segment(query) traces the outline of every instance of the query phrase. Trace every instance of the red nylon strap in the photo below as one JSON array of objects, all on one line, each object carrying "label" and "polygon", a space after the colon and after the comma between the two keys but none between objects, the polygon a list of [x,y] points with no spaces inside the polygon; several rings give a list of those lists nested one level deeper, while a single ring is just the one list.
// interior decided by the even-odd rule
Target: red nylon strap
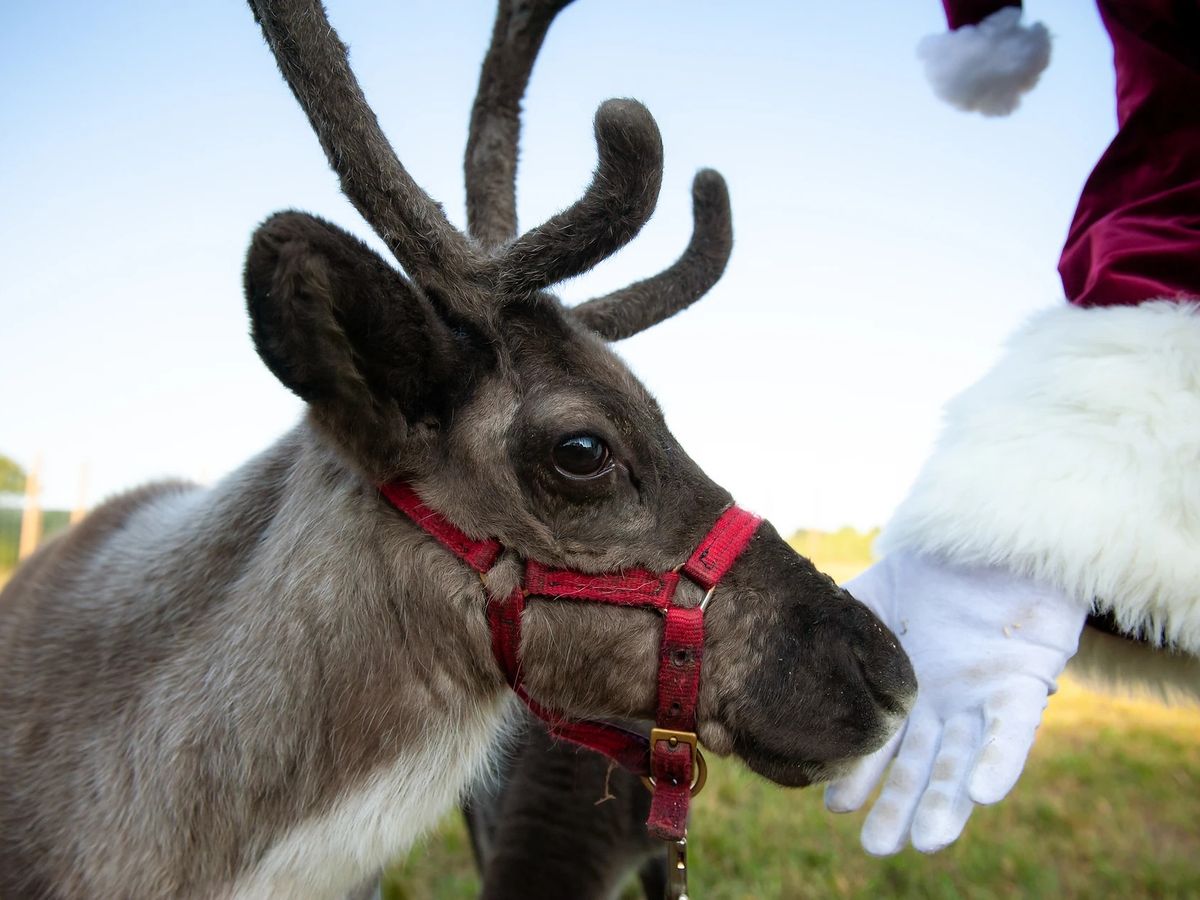
[{"label": "red nylon strap", "polygon": [[582,599],[621,605],[665,609],[669,606],[679,579],[677,571],[657,575],[643,569],[636,569],[613,575],[591,575],[568,570],[550,569],[535,561],[526,562],[525,588],[528,594],[558,599]]},{"label": "red nylon strap", "polygon": [[401,482],[391,482],[381,486],[380,491],[392,505],[404,512],[413,522],[429,533],[475,571],[482,573],[487,572],[494,564],[502,549],[498,540],[490,539],[477,541],[469,537],[440,514],[425,505],[410,486]]},{"label": "red nylon strap", "polygon": [[[672,606],[667,610],[660,650],[656,728],[694,733],[704,638],[703,612],[699,607],[687,608]],[[695,766],[694,746],[685,741],[671,742],[661,737],[652,745],[650,765],[654,781],[654,791],[647,826],[651,833],[664,840],[680,840],[685,834]]]},{"label": "red nylon strap", "polygon": [[707,589],[714,587],[727,572],[745,548],[762,521],[760,517],[736,506],[731,506],[719,518],[713,527],[701,541],[683,568],[683,572]]},{"label": "red nylon strap", "polygon": [[531,712],[544,722],[552,735],[608,757],[636,775],[650,775],[650,755],[646,738],[641,735],[604,722],[584,720],[572,721],[544,707],[529,695],[522,684],[519,652],[521,632],[521,619],[525,604],[525,593],[519,586],[504,600],[489,599],[487,612],[492,638],[493,654],[510,686]]},{"label": "red nylon strap", "polygon": [[502,670],[509,685],[520,694],[524,692],[521,688],[519,647],[520,643],[520,626],[525,604],[524,592],[518,587],[513,590],[507,598],[500,600],[489,598],[487,605],[487,613],[491,634],[493,655]]},{"label": "red nylon strap", "polygon": [[568,720],[542,706],[527,693],[522,686],[517,686],[516,692],[530,710],[544,722],[552,735],[581,747],[607,756],[635,775],[644,776],[650,774],[648,742],[644,736],[605,722],[586,720]]},{"label": "red nylon strap", "polygon": [[699,607],[685,608],[674,606],[667,611],[660,649],[656,724],[661,728],[691,732],[695,727],[695,705],[698,689],[703,652],[704,632],[703,614]]}]

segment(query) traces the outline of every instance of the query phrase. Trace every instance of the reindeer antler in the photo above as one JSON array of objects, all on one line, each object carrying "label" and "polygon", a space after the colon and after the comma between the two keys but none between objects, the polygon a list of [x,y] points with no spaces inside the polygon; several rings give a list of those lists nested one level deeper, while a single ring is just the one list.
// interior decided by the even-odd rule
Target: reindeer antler
[{"label": "reindeer antler", "polygon": [[[464,162],[469,230],[474,238],[492,248],[516,235],[515,178],[520,130],[520,104],[537,54],[554,17],[572,0],[499,0],[492,40],[482,68]],[[672,266],[657,275],[574,307],[573,314],[608,340],[618,340],[641,331],[683,309],[705,294],[721,277],[732,249],[732,229],[728,195],[723,179],[713,170],[702,170],[693,181],[694,231],[686,251]],[[542,249],[536,242],[522,248],[523,238],[507,252],[525,258],[522,269],[535,262]],[[581,272],[607,255],[591,256],[592,261],[577,268]],[[581,217],[572,216],[569,225],[574,228]],[[555,227],[557,216],[542,228]],[[646,214],[654,207],[651,199]]]},{"label": "reindeer antler", "polygon": [[652,277],[575,306],[571,311],[583,323],[609,341],[621,340],[642,331],[680,311],[705,295],[723,274],[731,253],[733,238],[728,192],[723,177],[713,169],[702,169],[692,181],[694,232],[685,251],[672,266]]},{"label": "reindeer antler", "polygon": [[[347,197],[418,284],[461,313],[480,314],[481,292],[489,286],[506,299],[519,299],[588,270],[633,239],[654,210],[662,178],[662,146],[657,126],[647,110],[634,100],[611,100],[601,105],[594,120],[599,164],[585,195],[572,206],[507,244],[516,232],[514,180],[519,130],[519,105],[537,53],[554,16],[572,0],[501,0],[473,112],[466,162],[470,230],[479,247],[450,224],[440,206],[413,181],[385,137],[348,64],[346,48],[328,21],[321,0],[248,0],[284,76],[315,131]],[[580,314],[603,334],[625,336],[659,321],[702,295],[720,275],[730,246],[727,198],[719,176],[699,175],[696,184],[696,232],[683,258],[660,275],[582,306]]]},{"label": "reindeer antler", "polygon": [[582,272],[617,250],[635,236],[653,211],[662,176],[661,142],[656,123],[637,101],[609,101],[599,108],[594,122],[600,161],[591,184],[580,201],[489,257],[450,224],[441,209],[409,176],[384,136],[348,64],[346,49],[328,21],[320,0],[249,0],[279,67],[318,136],[344,192],[417,283],[463,313],[476,314],[488,286],[506,299],[517,299]]},{"label": "reindeer antler", "polygon": [[527,86],[534,62],[547,32],[557,13],[573,0],[499,0],[490,47],[484,61],[472,110],[464,166],[467,195],[468,233],[485,247],[495,248],[516,236],[515,179],[520,128],[521,101]]},{"label": "reindeer antler", "polygon": [[328,21],[320,0],[250,0],[250,5],[284,77],[316,133],[346,196],[417,282],[452,295],[457,284],[477,265],[478,258],[462,234],[449,223],[439,205],[416,184],[395,155],[349,66],[345,47]]},{"label": "reindeer antler", "polygon": [[585,272],[630,241],[653,213],[661,184],[662,170],[662,143],[656,123],[644,106],[635,100],[607,100],[598,108],[593,125],[600,159],[590,186],[579,201],[501,249],[498,261],[502,284],[514,292],[527,292],[543,288]]}]

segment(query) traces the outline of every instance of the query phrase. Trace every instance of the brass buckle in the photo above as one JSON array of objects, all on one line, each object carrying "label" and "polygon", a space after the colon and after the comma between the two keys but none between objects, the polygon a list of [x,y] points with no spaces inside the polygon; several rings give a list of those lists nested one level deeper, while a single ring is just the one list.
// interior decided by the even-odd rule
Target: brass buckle
[{"label": "brass buckle", "polygon": [[[690,792],[691,797],[698,795],[705,785],[707,777],[707,767],[705,759],[698,746],[698,738],[694,732],[653,727],[650,734],[650,744],[651,758],[657,742],[665,740],[672,749],[683,742],[691,747],[693,764],[693,776]],[[642,781],[646,788],[653,793],[656,780],[651,776],[642,776]]]}]

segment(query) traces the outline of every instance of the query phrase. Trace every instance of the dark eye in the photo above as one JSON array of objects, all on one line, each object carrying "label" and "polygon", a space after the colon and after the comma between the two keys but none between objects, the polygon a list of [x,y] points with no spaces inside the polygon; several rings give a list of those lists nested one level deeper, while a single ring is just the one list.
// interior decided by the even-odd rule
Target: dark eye
[{"label": "dark eye", "polygon": [[604,473],[610,468],[611,454],[606,444],[598,437],[588,434],[578,434],[565,437],[559,440],[552,450],[552,460],[559,473],[572,478],[590,478]]}]

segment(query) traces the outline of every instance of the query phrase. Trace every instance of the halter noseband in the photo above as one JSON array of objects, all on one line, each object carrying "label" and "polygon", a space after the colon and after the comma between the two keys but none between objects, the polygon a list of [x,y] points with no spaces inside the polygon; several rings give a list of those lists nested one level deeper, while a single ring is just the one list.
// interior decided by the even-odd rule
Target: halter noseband
[{"label": "halter noseband", "polygon": [[[605,755],[644,780],[654,793],[647,826],[652,835],[675,842],[685,836],[689,800],[703,785],[706,766],[697,746],[696,711],[704,639],[703,612],[716,586],[745,549],[762,519],[734,505],[721,515],[681,568],[660,574],[639,568],[611,574],[592,574],[549,568],[534,560],[526,560],[523,581],[506,597],[489,596],[487,611],[494,656],[510,687],[555,736]],[[657,712],[650,739],[600,720],[572,720],[541,705],[527,693],[523,684],[519,653],[522,615],[529,596],[558,600],[585,601],[659,610],[666,617],[659,654]],[[491,569],[504,548],[496,539],[474,540],[422,502],[410,485],[393,481],[379,488],[385,498],[481,576]],[[682,574],[708,592],[700,606],[684,608],[675,603],[675,592]]]}]

